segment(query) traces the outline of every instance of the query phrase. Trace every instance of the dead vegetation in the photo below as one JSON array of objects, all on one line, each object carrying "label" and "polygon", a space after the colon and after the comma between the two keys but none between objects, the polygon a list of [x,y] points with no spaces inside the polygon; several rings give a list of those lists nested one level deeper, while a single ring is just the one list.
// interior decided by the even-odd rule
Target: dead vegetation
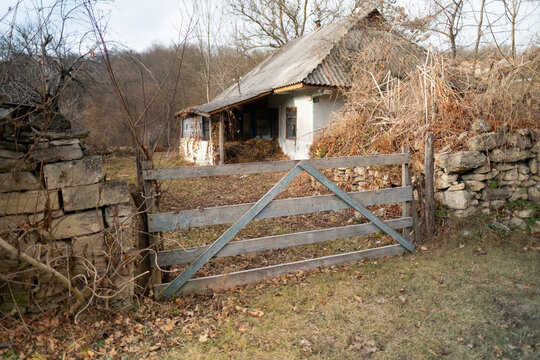
[{"label": "dead vegetation", "polygon": [[285,160],[289,158],[282,152],[277,139],[268,140],[253,138],[246,141],[231,141],[225,142],[225,163],[238,163],[258,161]]},{"label": "dead vegetation", "polygon": [[344,91],[348,102],[346,108],[315,140],[311,148],[311,155],[317,157],[399,152],[402,145],[409,145],[413,152],[423,153],[424,139],[427,133],[434,134],[436,151],[444,148],[456,150],[461,149],[465,140],[469,137],[469,129],[474,120],[481,118],[496,128],[507,126],[509,131],[521,128],[537,129],[540,121],[540,93],[538,89],[540,82],[540,49],[534,49],[513,60],[485,62],[449,61],[441,55],[428,51],[420,58],[414,59],[415,66],[409,68],[405,76],[396,77],[391,70],[390,57],[384,56],[385,52],[378,49],[379,57],[375,58],[369,48],[360,53],[353,69],[354,79],[352,87]]}]

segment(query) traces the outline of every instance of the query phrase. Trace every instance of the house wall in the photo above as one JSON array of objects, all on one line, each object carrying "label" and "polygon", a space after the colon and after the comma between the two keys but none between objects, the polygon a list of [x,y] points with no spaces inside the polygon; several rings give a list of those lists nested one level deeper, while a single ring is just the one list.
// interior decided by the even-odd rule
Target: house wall
[{"label": "house wall", "polygon": [[319,101],[318,103],[313,102],[313,113],[314,111],[313,120],[314,133],[313,136],[315,137],[320,130],[329,125],[332,118],[334,114],[342,110],[345,105],[345,98],[342,96],[337,96],[323,95],[318,97]]},{"label": "house wall", "polygon": [[202,166],[207,165],[214,165],[214,153],[212,141],[208,141],[191,138],[182,138],[179,145],[180,155],[186,160]]},{"label": "house wall", "polygon": [[[302,92],[292,93],[282,101],[279,112],[280,122],[280,128],[279,143],[284,153],[294,160],[309,158],[309,149],[317,132],[329,124],[332,114],[341,110],[345,103],[344,98],[331,98],[330,95],[322,95],[318,96],[319,102],[313,102],[313,97],[319,94],[315,92],[300,91]],[[297,107],[297,136],[296,140],[286,138],[286,107]]]}]

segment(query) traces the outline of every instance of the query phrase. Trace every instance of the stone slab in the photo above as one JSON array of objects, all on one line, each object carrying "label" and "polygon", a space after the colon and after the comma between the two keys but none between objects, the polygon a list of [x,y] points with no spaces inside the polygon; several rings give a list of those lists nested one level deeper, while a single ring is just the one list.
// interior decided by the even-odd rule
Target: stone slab
[{"label": "stone slab", "polygon": [[52,189],[74,186],[93,184],[103,180],[104,174],[102,163],[102,158],[99,156],[91,156],[78,160],[44,165],[44,175],[47,188]]},{"label": "stone slab", "polygon": [[116,204],[130,202],[130,197],[127,188],[127,184],[125,180],[117,180],[73,187],[61,188],[64,205],[64,211],[72,211],[81,210]]},{"label": "stone slab", "polygon": [[[35,226],[39,223],[45,219],[45,212],[38,212],[40,213],[25,214],[4,216],[0,216],[0,231],[12,230],[25,227],[31,226]],[[64,214],[62,210],[56,210],[51,212],[51,218],[57,218],[63,216]]]},{"label": "stone slab", "polygon": [[0,158],[13,159],[20,159],[24,157],[25,153],[24,153],[20,151],[16,151],[5,149],[0,148]]},{"label": "stone slab", "polygon": [[59,202],[58,191],[33,190],[35,191],[6,193],[0,193],[0,215],[4,215],[27,214],[43,212],[47,209],[52,210],[59,210]]},{"label": "stone slab", "polygon": [[37,164],[31,163],[26,160],[22,159],[12,159],[0,158],[0,173],[15,171],[31,171],[35,169]]},{"label": "stone slab", "polygon": [[444,169],[446,173],[460,173],[477,168],[486,164],[487,157],[483,153],[476,151],[467,151],[463,152],[444,154],[438,154],[435,156],[436,164],[440,167]]},{"label": "stone slab", "polygon": [[80,143],[80,139],[76,138],[67,138],[69,139],[64,139],[54,140],[50,141],[50,145],[57,146],[61,146],[78,144]]},{"label": "stone slab", "polygon": [[115,225],[118,222],[123,222],[129,219],[133,215],[131,205],[117,204],[118,205],[107,206],[105,209],[105,222],[108,227]]},{"label": "stone slab", "polygon": [[475,136],[470,139],[466,142],[466,146],[469,150],[474,151],[485,151],[494,149],[503,145],[504,137],[503,133],[497,132],[490,132],[492,133],[487,133]]},{"label": "stone slab", "polygon": [[523,149],[531,148],[532,144],[530,136],[526,135],[522,135],[515,133],[509,133],[511,134],[506,134],[505,138],[505,142],[508,147]]},{"label": "stone slab", "polygon": [[75,160],[79,159],[83,157],[83,153],[79,144],[70,144],[72,145],[58,146],[51,146],[41,149],[36,150],[32,152],[32,157],[35,161],[47,163],[62,161],[66,161]]},{"label": "stone slab", "polygon": [[29,190],[37,190],[42,188],[42,184],[34,174],[25,170],[20,172],[16,172],[0,173],[0,192],[24,191]]},{"label": "stone slab", "polygon": [[482,192],[482,200],[486,201],[499,200],[505,200],[511,197],[513,193],[513,189],[506,187],[502,187],[500,188],[485,188]]},{"label": "stone slab", "polygon": [[88,131],[79,130],[73,129],[69,129],[71,130],[57,131],[47,131],[43,136],[50,140],[55,140],[64,139],[75,138],[82,139],[87,137],[89,133]]},{"label": "stone slab", "polygon": [[509,148],[507,149],[495,149],[490,153],[490,157],[491,161],[496,162],[515,162],[527,159],[528,158],[533,156],[530,151],[514,148]]},{"label": "stone slab", "polygon": [[447,191],[443,193],[443,204],[447,206],[452,209],[458,210],[462,210],[466,209],[470,206],[472,198],[471,193],[465,190],[459,190],[457,191]]},{"label": "stone slab", "polygon": [[104,235],[102,232],[97,234],[82,236],[74,237],[72,240],[72,250],[74,256],[83,256],[85,257],[89,255],[96,256],[105,256],[106,247]]},{"label": "stone slab", "polygon": [[97,233],[104,230],[103,218],[101,210],[92,210],[84,212],[67,215],[61,218],[52,220],[51,223],[51,234],[57,239],[63,239],[70,238]]}]

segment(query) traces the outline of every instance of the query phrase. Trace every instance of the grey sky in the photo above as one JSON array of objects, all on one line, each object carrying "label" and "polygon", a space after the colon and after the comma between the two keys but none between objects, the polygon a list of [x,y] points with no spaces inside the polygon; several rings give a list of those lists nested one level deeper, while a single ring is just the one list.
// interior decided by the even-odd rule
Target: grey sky
[{"label": "grey sky", "polygon": [[[115,41],[135,50],[141,51],[154,43],[168,44],[177,39],[180,28],[185,28],[189,18],[185,11],[189,2],[198,0],[117,0],[113,2],[99,4],[99,6],[104,12],[109,14],[110,18],[107,39]],[[519,24],[518,33],[518,44],[522,47],[527,46],[534,34],[538,35],[540,28],[540,13],[539,0],[527,2],[519,12],[523,15],[528,14],[527,20]],[[495,28],[500,41],[506,40],[506,35],[500,35],[498,31],[503,29],[505,20],[502,16],[502,6],[500,0],[487,0],[490,5],[490,20],[498,19],[499,27]],[[424,0],[399,0],[399,3],[405,6],[413,12],[419,12],[426,8]],[[474,29],[470,27],[465,30],[461,39],[463,44],[472,43]],[[15,0],[1,0],[0,9],[1,16],[7,12],[8,7],[13,6],[19,1]],[[40,1],[46,4],[55,2],[52,0],[23,0],[20,9],[24,12],[24,7],[31,7]],[[437,37],[432,37],[429,42],[438,47],[444,47],[444,43]],[[218,33],[223,35],[230,20],[230,16],[225,16],[225,21],[221,21],[223,29]],[[223,7],[224,0],[213,0],[214,5],[219,8]],[[0,25],[0,29],[5,29],[6,19]],[[480,1],[473,0],[471,3],[479,6]],[[25,14],[18,13],[18,19]],[[472,20],[472,14],[468,7],[469,14]]]}]

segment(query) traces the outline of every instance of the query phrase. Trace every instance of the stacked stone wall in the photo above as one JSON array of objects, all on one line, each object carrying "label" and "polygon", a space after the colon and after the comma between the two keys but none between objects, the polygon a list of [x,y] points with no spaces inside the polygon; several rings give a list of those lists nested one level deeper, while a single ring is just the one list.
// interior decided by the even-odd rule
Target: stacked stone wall
[{"label": "stacked stone wall", "polygon": [[[455,151],[445,150],[435,155],[435,198],[440,206],[456,217],[466,217],[478,212],[488,213],[497,212],[507,225],[524,229],[540,230],[539,212],[540,204],[540,129],[519,129],[512,132],[505,124],[493,132],[491,125],[479,119],[471,127],[470,131],[460,135],[464,151]],[[336,169],[333,174],[333,180],[349,191],[357,191],[397,186],[401,186],[401,168],[395,167],[346,168]]]},{"label": "stacked stone wall", "polygon": [[[69,129],[69,124],[60,129],[46,131],[32,126],[24,128],[14,125],[7,119],[0,133],[0,236],[18,249],[59,271],[80,288],[88,287],[105,297],[129,299],[133,293],[133,267],[131,261],[126,261],[132,251],[132,209],[125,181],[106,181],[101,157],[85,153],[81,141],[87,134]],[[6,312],[17,311],[35,312],[57,309],[68,304],[69,292],[49,275],[38,271],[4,250],[0,250],[0,271],[5,277],[0,283],[0,311]]]},{"label": "stacked stone wall", "polygon": [[466,217],[478,212],[490,213],[494,211],[503,212],[503,221],[512,226],[524,229],[529,226],[538,227],[536,220],[537,210],[540,206],[540,174],[538,168],[540,160],[540,145],[538,129],[521,129],[511,132],[504,126],[496,131],[491,131],[491,126],[483,121],[477,121],[471,129],[473,133],[464,144],[468,151],[440,153],[435,155],[436,174],[435,178],[436,200],[449,209],[458,217]]}]

